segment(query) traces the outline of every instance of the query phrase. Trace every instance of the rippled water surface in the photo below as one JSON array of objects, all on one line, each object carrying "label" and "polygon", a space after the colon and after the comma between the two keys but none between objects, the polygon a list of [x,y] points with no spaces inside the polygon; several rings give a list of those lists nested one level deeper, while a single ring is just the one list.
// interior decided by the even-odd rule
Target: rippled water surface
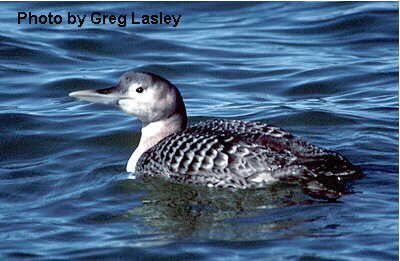
[{"label": "rippled water surface", "polygon": [[[325,260],[398,260],[398,2],[354,2],[332,3],[304,2],[217,2],[175,3],[111,2],[59,3],[37,2],[1,2],[0,7],[0,120],[1,124],[0,149],[0,255],[2,260],[26,259],[31,260]],[[276,184],[260,190],[226,191],[179,185],[157,180],[129,179],[124,167],[140,136],[140,122],[111,107],[77,101],[67,96],[69,92],[82,89],[107,87],[115,83],[121,73],[131,69],[138,69],[162,75],[179,87],[185,100],[191,124],[211,118],[226,118],[263,121],[277,125],[317,145],[340,152],[355,164],[361,166],[365,176],[349,183],[348,193],[335,202],[327,202],[310,198],[296,185]],[[87,15],[95,11],[110,14],[157,14],[161,12],[182,15],[179,25],[147,25],[85,24],[80,28],[65,21],[60,25],[17,23],[17,13],[23,11],[38,15],[50,12],[66,18],[68,13]]]}]

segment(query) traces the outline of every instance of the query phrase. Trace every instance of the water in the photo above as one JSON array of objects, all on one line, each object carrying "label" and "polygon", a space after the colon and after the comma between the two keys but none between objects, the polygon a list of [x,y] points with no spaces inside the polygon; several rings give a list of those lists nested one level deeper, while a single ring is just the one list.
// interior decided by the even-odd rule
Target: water
[{"label": "water", "polygon": [[[297,2],[231,3],[226,2],[174,3],[107,2],[93,3],[2,2],[0,6],[1,27],[0,32],[0,120],[1,124],[0,173],[0,255],[2,260],[250,260],[398,260],[398,2],[353,2],[337,3]],[[277,184],[264,189],[234,192],[192,187],[154,180],[130,180],[124,171],[126,162],[139,140],[140,122],[111,107],[81,102],[68,97],[69,92],[90,88],[102,88],[112,85],[122,73],[132,68],[161,74],[178,86],[184,96],[191,124],[214,117],[264,121],[277,125],[317,145],[341,152],[353,163],[362,167],[365,177],[348,183],[348,193],[335,202],[327,202],[310,198],[295,185]],[[65,18],[69,12],[82,15],[97,11],[112,14],[157,14],[161,12],[183,15],[178,27],[167,25],[128,25],[124,28],[114,24],[97,25],[86,23],[80,28],[66,23],[50,25],[17,23],[17,11],[38,14],[52,12]]]}]

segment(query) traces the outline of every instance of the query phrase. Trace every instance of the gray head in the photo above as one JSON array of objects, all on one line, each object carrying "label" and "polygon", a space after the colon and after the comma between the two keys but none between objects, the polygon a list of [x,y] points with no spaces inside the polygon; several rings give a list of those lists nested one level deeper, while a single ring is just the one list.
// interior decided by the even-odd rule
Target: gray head
[{"label": "gray head", "polygon": [[97,103],[110,104],[116,105],[123,111],[138,118],[142,122],[146,125],[149,123],[167,119],[171,117],[178,118],[181,122],[183,128],[185,128],[187,119],[185,107],[182,97],[177,88],[167,80],[157,75],[151,73],[130,71],[123,74],[120,78],[119,82],[115,86],[108,88],[96,90],[83,90],[70,93],[69,96],[83,100]]}]

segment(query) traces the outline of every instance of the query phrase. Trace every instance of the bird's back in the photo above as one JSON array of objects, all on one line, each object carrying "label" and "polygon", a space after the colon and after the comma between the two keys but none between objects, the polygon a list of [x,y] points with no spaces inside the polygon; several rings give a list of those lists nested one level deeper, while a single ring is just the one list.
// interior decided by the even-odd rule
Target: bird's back
[{"label": "bird's back", "polygon": [[152,175],[165,176],[184,183],[203,184],[214,187],[221,187],[244,188],[255,186],[260,186],[277,181],[284,181],[309,180],[313,178],[336,176],[346,177],[356,174],[359,170],[338,153],[319,148],[275,126],[259,122],[246,122],[238,120],[228,120],[218,119],[203,122],[171,135],[165,138],[156,145],[144,153],[139,160],[137,167],[137,171],[146,175]]}]

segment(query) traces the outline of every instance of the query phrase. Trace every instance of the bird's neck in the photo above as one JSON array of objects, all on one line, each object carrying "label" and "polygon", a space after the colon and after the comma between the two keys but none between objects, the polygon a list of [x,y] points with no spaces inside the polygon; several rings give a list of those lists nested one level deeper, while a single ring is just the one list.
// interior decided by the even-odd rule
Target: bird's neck
[{"label": "bird's neck", "polygon": [[141,132],[141,136],[140,141],[138,146],[131,156],[128,162],[127,167],[127,172],[134,172],[136,168],[137,163],[141,155],[148,150],[154,146],[166,137],[172,134],[180,131],[186,128],[186,115],[179,115],[177,114],[165,119],[143,125]]}]

